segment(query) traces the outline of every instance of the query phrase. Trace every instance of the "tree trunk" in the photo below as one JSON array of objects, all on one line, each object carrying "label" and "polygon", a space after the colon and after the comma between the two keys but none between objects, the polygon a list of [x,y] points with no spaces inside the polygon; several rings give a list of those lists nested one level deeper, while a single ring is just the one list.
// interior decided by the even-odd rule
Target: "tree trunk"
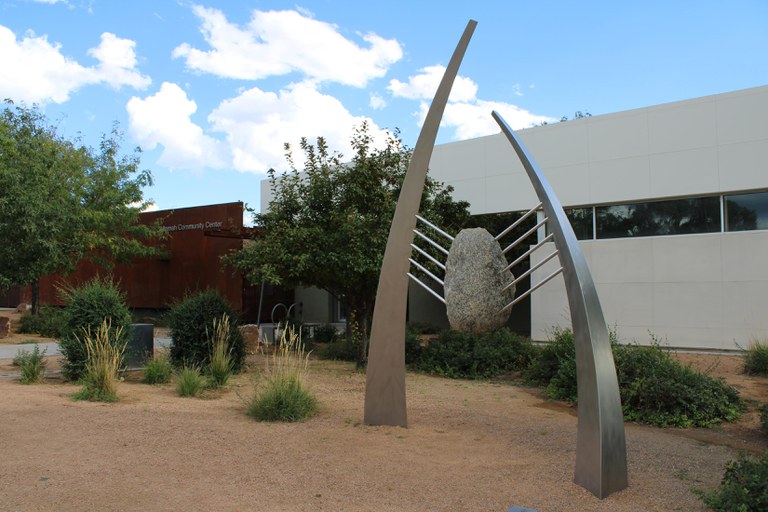
[{"label": "tree trunk", "polygon": [[30,285],[31,289],[31,313],[36,316],[39,312],[39,279],[35,279]]},{"label": "tree trunk", "polygon": [[354,313],[354,331],[360,338],[360,342],[358,348],[358,355],[356,363],[358,369],[362,369],[366,367],[367,363],[369,343],[370,320],[371,316],[369,308],[365,306],[358,306],[353,309]]}]

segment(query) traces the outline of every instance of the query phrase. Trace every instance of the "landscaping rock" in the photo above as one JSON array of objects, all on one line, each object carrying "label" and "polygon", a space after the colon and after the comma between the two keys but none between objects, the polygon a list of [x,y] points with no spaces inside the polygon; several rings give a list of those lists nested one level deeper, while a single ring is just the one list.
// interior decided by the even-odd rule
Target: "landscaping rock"
[{"label": "landscaping rock", "polygon": [[482,228],[463,229],[454,239],[446,262],[446,271],[444,283],[444,295],[446,302],[448,320],[452,328],[464,332],[480,333],[493,331],[505,326],[511,312],[500,313],[501,309],[513,299],[515,291],[514,287],[502,292],[503,288],[515,279],[510,270],[502,271],[508,265],[498,243],[491,234]]},{"label": "landscaping rock", "polygon": [[242,335],[244,342],[245,352],[248,354],[254,354],[258,352],[260,338],[258,325],[254,324],[239,325],[239,329]]},{"label": "landscaping rock", "polygon": [[11,330],[11,319],[8,317],[0,317],[0,338],[5,338],[10,336]]}]

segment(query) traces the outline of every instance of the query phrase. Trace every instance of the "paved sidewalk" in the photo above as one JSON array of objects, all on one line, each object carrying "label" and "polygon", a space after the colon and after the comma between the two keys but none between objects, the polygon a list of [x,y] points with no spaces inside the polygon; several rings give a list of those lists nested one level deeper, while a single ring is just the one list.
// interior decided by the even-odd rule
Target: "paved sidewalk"
[{"label": "paved sidewalk", "polygon": [[[32,351],[35,344],[28,343],[26,344],[20,344],[6,345],[0,344],[0,359],[11,359],[16,356],[20,350]],[[41,350],[46,349],[45,356],[51,356],[60,355],[58,344],[59,343],[52,342],[48,343],[37,343]],[[171,338],[165,337],[154,337],[154,349],[169,347],[172,339]]]}]

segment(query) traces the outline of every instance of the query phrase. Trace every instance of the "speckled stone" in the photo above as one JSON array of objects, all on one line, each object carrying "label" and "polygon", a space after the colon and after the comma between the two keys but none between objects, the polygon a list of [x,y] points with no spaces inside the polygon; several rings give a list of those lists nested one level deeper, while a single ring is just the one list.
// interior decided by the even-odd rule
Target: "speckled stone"
[{"label": "speckled stone", "polygon": [[489,332],[499,329],[506,324],[511,310],[504,313],[498,312],[513,299],[515,292],[514,286],[502,293],[502,289],[515,279],[510,270],[501,272],[508,265],[498,243],[490,233],[481,228],[464,229],[454,238],[446,263],[446,272],[444,282],[444,295],[446,302],[448,320],[452,328],[459,331],[476,333]]}]

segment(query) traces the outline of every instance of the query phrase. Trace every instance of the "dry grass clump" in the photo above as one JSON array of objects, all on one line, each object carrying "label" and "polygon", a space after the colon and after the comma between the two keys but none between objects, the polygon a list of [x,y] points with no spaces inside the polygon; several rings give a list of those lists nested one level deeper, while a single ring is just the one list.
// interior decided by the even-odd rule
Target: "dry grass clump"
[{"label": "dry grass clump", "polygon": [[90,327],[84,330],[83,343],[86,349],[87,357],[85,372],[82,382],[83,386],[81,390],[73,396],[77,400],[83,400],[109,402],[114,402],[118,400],[117,389],[119,378],[118,373],[121,367],[126,344],[122,340],[122,327],[112,330],[110,321],[104,320],[96,332],[92,334]]},{"label": "dry grass clump", "polygon": [[208,369],[208,388],[217,388],[225,386],[232,375],[234,366],[231,347],[228,347],[228,342],[230,335],[230,321],[228,315],[223,314],[220,319],[214,318],[212,324],[211,354]]},{"label": "dry grass clump", "polygon": [[282,334],[279,344],[272,355],[266,359],[264,375],[258,383],[253,397],[248,405],[247,414],[260,421],[277,421],[290,422],[301,421],[313,415],[317,410],[317,401],[306,385],[306,380],[309,370],[309,359],[299,333],[292,329],[285,329]]}]

